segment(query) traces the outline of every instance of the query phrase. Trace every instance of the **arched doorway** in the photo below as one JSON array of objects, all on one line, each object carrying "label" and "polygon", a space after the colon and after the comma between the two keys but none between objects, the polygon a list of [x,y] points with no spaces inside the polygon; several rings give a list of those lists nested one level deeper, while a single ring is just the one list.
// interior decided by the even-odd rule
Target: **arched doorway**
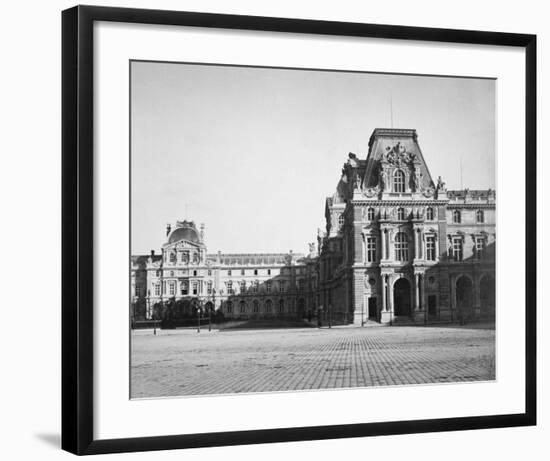
[{"label": "arched doorway", "polygon": [[495,281],[493,277],[488,274],[481,279],[480,284],[480,290],[481,316],[485,318],[493,318],[495,315]]},{"label": "arched doorway", "polygon": [[394,311],[394,315],[399,316],[411,315],[411,295],[410,282],[405,278],[399,278],[394,284],[393,293]]},{"label": "arched doorway", "polygon": [[462,276],[457,279],[456,284],[456,304],[458,311],[459,317],[461,321],[465,321],[469,319],[472,315],[473,303],[473,287],[472,282],[469,277]]}]

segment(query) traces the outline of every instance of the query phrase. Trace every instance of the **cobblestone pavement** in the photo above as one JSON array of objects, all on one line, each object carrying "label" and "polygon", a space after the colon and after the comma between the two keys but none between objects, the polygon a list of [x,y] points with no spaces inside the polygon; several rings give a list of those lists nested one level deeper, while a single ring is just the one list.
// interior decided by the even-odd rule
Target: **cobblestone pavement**
[{"label": "cobblestone pavement", "polygon": [[265,330],[245,331],[204,331],[199,334],[192,330],[161,331],[155,336],[149,331],[132,332],[131,394],[133,398],[207,394],[244,393],[354,387],[494,380],[495,376],[495,330],[490,328],[449,326],[427,327],[404,327],[393,327]]}]

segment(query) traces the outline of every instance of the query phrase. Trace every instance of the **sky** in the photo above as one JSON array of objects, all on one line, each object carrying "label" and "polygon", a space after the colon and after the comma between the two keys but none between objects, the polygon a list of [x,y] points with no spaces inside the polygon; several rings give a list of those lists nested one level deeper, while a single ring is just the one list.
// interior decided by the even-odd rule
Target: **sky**
[{"label": "sky", "polygon": [[307,242],[315,242],[318,228],[324,229],[325,198],[333,194],[349,152],[366,159],[369,138],[375,128],[413,128],[417,130],[419,144],[432,177],[442,176],[449,189],[479,189],[496,188],[495,163],[495,80],[466,78],[262,68],[174,63],[131,62],[131,224],[132,254],[147,254],[152,249],[159,250],[165,241],[166,224],[186,219],[205,224],[208,252],[307,252]]}]

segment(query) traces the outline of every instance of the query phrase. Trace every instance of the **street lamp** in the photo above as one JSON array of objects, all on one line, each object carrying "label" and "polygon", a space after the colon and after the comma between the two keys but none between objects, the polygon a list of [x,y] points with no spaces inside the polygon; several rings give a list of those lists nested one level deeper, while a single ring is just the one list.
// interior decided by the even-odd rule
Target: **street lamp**
[{"label": "street lamp", "polygon": [[211,332],[211,311],[212,309],[209,305],[208,310],[208,318],[209,324],[208,331]]},{"label": "street lamp", "polygon": [[197,303],[197,314],[198,324],[198,328],[197,332],[200,333],[200,324],[201,308],[200,304]]}]

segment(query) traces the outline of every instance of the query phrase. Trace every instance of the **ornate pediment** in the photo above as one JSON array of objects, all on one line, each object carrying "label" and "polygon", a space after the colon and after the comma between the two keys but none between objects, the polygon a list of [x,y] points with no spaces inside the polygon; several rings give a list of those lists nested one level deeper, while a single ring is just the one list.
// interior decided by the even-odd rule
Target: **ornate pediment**
[{"label": "ornate pediment", "polygon": [[[378,188],[383,193],[390,192],[421,194],[428,198],[435,196],[436,188],[426,164],[420,148],[415,130],[393,129],[376,129],[373,133],[369,142],[369,152],[365,164],[362,186],[363,190]],[[396,175],[401,175],[400,179],[396,181]],[[402,184],[398,189],[395,184]]]},{"label": "ornate pediment", "polygon": [[382,157],[382,161],[398,167],[414,164],[417,160],[417,155],[413,152],[408,152],[404,144],[398,141],[395,145],[391,146],[386,146],[386,149]]}]

